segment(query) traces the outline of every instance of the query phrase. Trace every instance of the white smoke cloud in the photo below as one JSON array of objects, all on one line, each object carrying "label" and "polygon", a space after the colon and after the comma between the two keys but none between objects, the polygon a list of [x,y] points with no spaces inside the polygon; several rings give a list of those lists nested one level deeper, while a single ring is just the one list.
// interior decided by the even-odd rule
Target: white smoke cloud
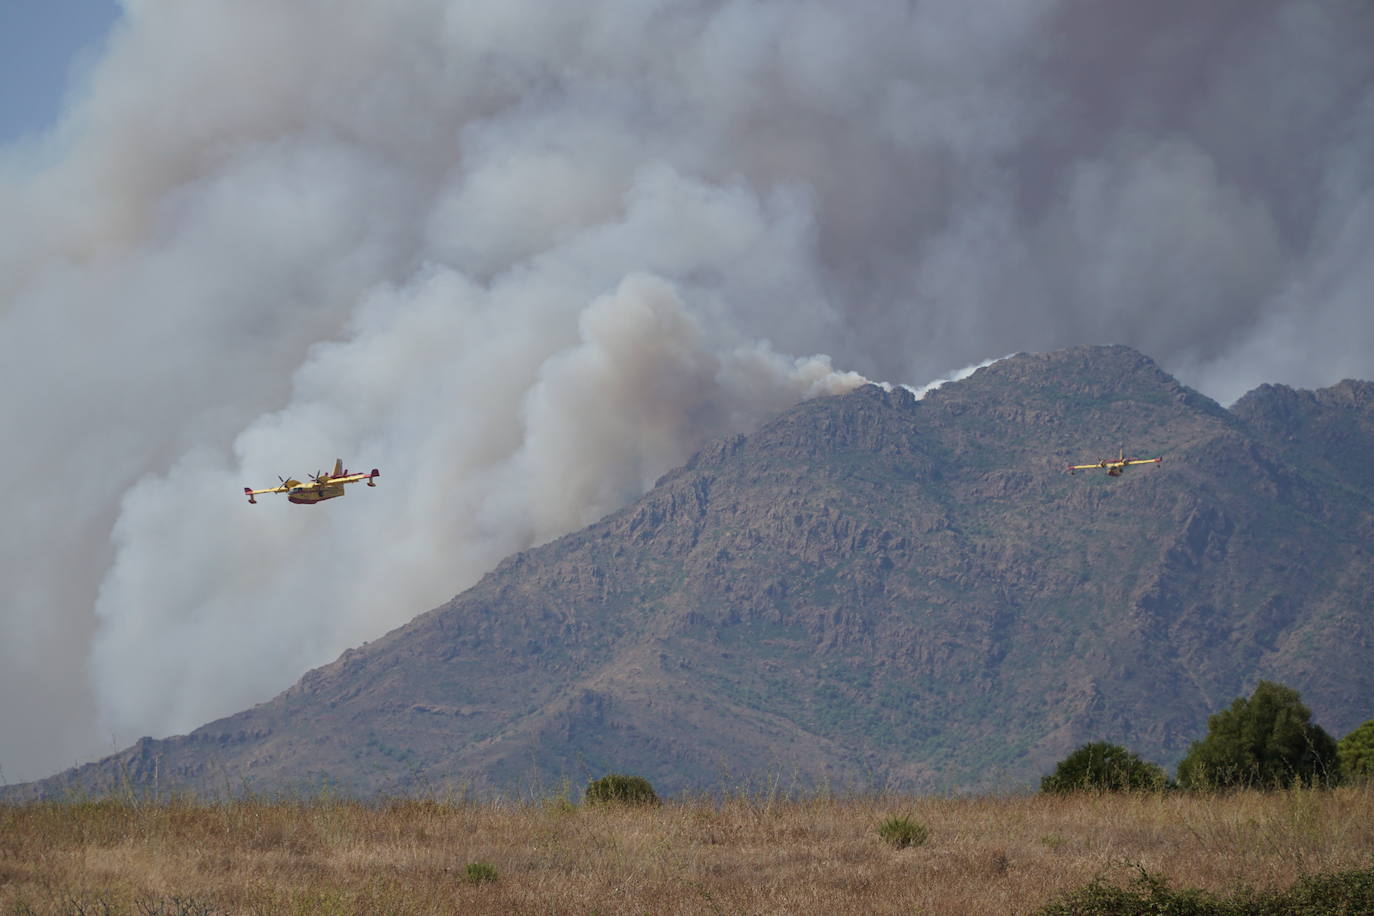
[{"label": "white smoke cloud", "polygon": [[[1108,341],[1132,344],[1225,403],[1264,380],[1311,386],[1374,373],[1369,240],[1374,229],[1374,12],[1360,3],[1124,3],[865,0],[860,11],[815,0],[584,0],[580,3],[299,0],[126,0],[124,19],[50,138],[0,153],[0,419],[6,437],[7,521],[0,535],[0,766],[6,779],[32,778],[149,734],[176,733],[270,696],[304,671],[450,597],[511,552],[579,527],[631,499],[712,436],[748,429],[789,404],[875,378],[917,383],[1002,353]],[[241,488],[323,468],[335,458],[384,473],[378,486],[317,507],[242,503]]]}]

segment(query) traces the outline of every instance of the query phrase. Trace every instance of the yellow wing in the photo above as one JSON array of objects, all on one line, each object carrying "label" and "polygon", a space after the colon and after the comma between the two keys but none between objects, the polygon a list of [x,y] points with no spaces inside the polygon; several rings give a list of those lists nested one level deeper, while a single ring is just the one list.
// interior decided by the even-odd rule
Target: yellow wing
[{"label": "yellow wing", "polygon": [[375,486],[374,479],[380,476],[379,470],[375,468],[367,473],[346,473],[341,460],[336,462],[334,473],[317,478],[317,483],[330,485],[355,483],[356,482],[367,481],[369,486]]},{"label": "yellow wing", "polygon": [[349,474],[344,467],[341,458],[336,460],[333,470],[312,478],[317,484],[343,484],[361,481],[377,474],[374,470],[373,475],[365,474]]},{"label": "yellow wing", "polygon": [[1124,465],[1155,464],[1159,464],[1162,463],[1162,456],[1157,458],[1147,459],[1130,459],[1120,463]]},{"label": "yellow wing", "polygon": [[366,480],[369,486],[375,486],[374,479],[380,476],[380,471],[374,468],[368,473],[363,473],[349,474],[344,476],[332,478],[328,481],[332,484],[345,484],[359,482]]},{"label": "yellow wing", "polygon": [[253,495],[258,495],[285,492],[293,488],[304,486],[314,486],[314,484],[303,484],[293,479],[287,479],[280,485],[276,487],[256,490],[249,488],[245,488],[245,493]]},{"label": "yellow wing", "polygon": [[315,487],[314,483],[308,484],[304,484],[294,479],[286,479],[282,484],[277,487],[255,490],[245,486],[244,491],[247,496],[250,503],[256,503],[255,495],[260,495],[286,492],[292,489],[307,487]]},{"label": "yellow wing", "polygon": [[1101,459],[1095,463],[1069,466],[1066,470],[1071,473],[1081,470],[1108,469],[1115,467],[1119,467],[1122,463],[1121,461],[1104,459]]}]

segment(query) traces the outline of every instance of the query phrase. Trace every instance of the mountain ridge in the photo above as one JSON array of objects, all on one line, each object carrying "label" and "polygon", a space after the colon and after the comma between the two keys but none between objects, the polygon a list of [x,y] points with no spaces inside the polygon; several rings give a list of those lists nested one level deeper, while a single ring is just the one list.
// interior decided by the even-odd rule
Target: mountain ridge
[{"label": "mountain ridge", "polygon": [[[1374,695],[1374,633],[1367,610],[1374,582],[1365,545],[1374,529],[1374,478],[1342,451],[1374,442],[1374,384],[1348,381],[1314,393],[1263,385],[1227,409],[1175,380],[1142,354],[1124,347],[1087,347],[1007,358],[916,398],[907,389],[866,386],[843,396],[805,401],[752,432],[709,443],[637,501],[586,528],[506,559],[465,593],[307,675],[275,699],[171,739],[145,739],[118,755],[4,793],[14,797],[155,783],[210,792],[242,784],[271,791],[326,782],[350,793],[413,792],[457,782],[488,792],[619,769],[642,773],[667,792],[783,776],[801,785],[877,783],[940,791],[1029,784],[1079,742],[1106,738],[1168,763],[1204,732],[1206,717],[1264,676],[1298,686],[1321,722],[1337,732],[1369,717],[1358,698]],[[1064,474],[1067,463],[1093,460],[1121,448],[1165,455],[1163,466],[1134,468],[1121,477]]]}]

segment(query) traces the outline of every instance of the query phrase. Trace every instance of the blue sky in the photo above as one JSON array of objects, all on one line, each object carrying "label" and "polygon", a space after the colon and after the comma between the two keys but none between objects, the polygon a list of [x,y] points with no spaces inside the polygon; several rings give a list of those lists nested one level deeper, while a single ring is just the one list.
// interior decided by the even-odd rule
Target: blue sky
[{"label": "blue sky", "polygon": [[55,123],[73,76],[98,53],[109,30],[121,13],[118,0],[0,0],[0,143],[6,143],[25,135],[45,130]]}]

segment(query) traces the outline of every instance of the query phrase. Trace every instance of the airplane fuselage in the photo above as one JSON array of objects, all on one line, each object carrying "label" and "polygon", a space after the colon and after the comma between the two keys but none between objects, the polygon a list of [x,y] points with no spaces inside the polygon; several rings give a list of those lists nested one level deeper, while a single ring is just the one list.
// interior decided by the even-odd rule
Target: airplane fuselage
[{"label": "airplane fuselage", "polygon": [[345,495],[345,489],[343,484],[327,484],[318,486],[293,488],[287,491],[288,501],[295,504],[314,504],[329,499]]}]

